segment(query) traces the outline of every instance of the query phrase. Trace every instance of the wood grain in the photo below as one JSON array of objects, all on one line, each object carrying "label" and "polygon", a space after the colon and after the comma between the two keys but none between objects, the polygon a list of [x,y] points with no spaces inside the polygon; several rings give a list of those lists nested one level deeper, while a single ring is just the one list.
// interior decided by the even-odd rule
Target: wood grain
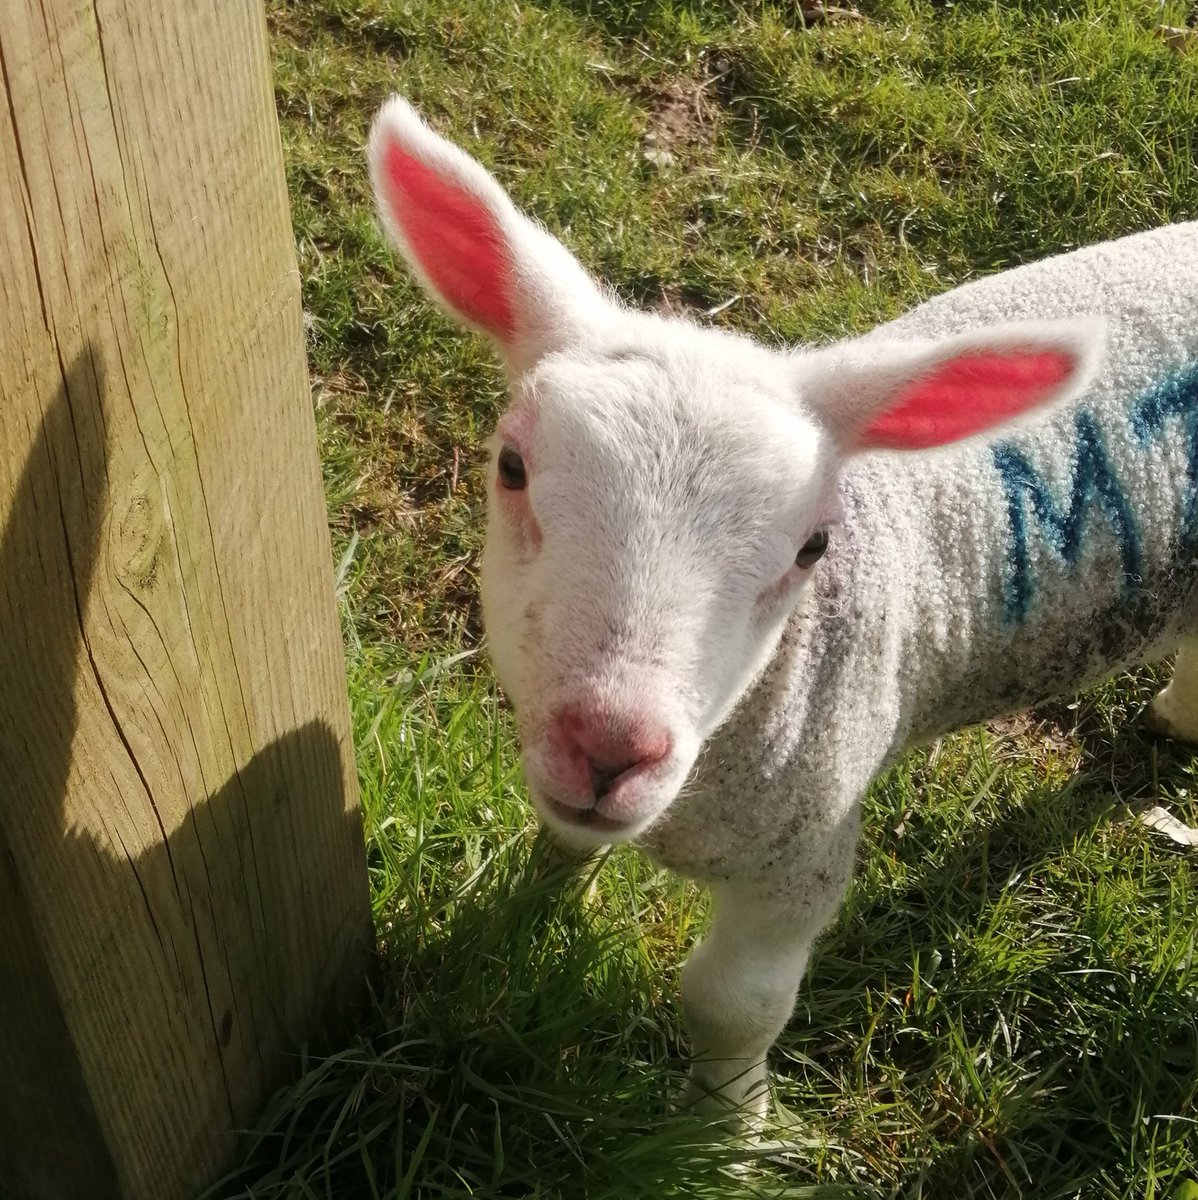
[{"label": "wood grain", "polygon": [[21,1197],[189,1197],[228,1164],[237,1130],[251,1124],[270,1087],[295,1066],[288,1054],[358,987],[370,918],[326,517],[304,359],[299,294],[261,8],[212,0],[147,5],[131,0],[0,0],[0,877],[0,1194]]}]

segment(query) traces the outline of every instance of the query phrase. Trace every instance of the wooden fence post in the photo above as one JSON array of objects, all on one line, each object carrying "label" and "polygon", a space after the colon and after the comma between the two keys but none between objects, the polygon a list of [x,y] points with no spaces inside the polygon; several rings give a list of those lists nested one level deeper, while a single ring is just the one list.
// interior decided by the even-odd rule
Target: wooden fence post
[{"label": "wooden fence post", "polygon": [[369,931],[369,909],[325,511],[305,367],[298,285],[261,6],[224,0],[0,0],[0,630],[0,1196],[53,1200],[190,1197],[228,1165],[235,1138],[293,1062],[288,1053],[358,988]]}]

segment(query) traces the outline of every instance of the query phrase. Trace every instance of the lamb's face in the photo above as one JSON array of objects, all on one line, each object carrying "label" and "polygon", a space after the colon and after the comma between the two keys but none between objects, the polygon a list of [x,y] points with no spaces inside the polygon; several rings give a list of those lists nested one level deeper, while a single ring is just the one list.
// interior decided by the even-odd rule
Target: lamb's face
[{"label": "lamb's face", "polygon": [[485,614],[495,671],[517,710],[529,790],[544,820],[578,844],[595,844],[633,837],[659,818],[678,794],[702,745],[750,685],[776,643],[781,627],[819,556],[820,534],[834,522],[834,456],[829,438],[780,391],[788,373],[765,352],[714,333],[658,321],[653,338],[548,357],[524,380],[494,439],[490,473],[489,521],[482,575]]}]

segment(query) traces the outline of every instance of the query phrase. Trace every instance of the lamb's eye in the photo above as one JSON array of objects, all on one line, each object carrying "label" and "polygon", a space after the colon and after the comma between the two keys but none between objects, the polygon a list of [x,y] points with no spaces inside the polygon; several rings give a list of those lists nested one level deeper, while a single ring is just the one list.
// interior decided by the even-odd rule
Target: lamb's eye
[{"label": "lamb's eye", "polygon": [[523,490],[527,484],[527,476],[524,461],[518,452],[509,446],[505,446],[500,452],[498,459],[498,475],[500,483],[505,489],[514,491]]},{"label": "lamb's eye", "polygon": [[795,560],[797,567],[808,568],[814,565],[824,554],[829,544],[829,537],[827,529],[819,529],[814,532],[800,550]]}]

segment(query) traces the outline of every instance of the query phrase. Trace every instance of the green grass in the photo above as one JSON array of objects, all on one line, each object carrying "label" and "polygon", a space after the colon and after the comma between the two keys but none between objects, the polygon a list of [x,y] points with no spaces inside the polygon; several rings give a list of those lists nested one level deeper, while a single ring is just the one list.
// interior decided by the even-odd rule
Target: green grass
[{"label": "green grass", "polygon": [[[678,967],[705,919],[703,897],[624,851],[579,875],[547,860],[523,801],[513,729],[481,657],[473,572],[481,523],[480,448],[501,403],[502,380],[484,345],[451,329],[395,268],[370,215],[361,146],[374,108],[396,88],[491,167],[513,194],[631,300],[701,313],[769,340],[824,339],[865,327],[965,278],[1086,242],[1198,214],[1198,51],[1179,56],[1152,32],[1188,16],[1173,3],[861,3],[855,17],[805,28],[798,3],[639,0],[278,0],[270,6],[277,89],[309,325],[311,364],[335,539],[380,956],[370,1003],[353,1038],[303,1060],[301,1082],[275,1097],[221,1195],[273,1200],[417,1197],[1181,1197],[1198,1193],[1198,880],[1194,858],[1134,821],[1135,809],[1159,801],[1196,824],[1194,759],[1140,736],[1134,718],[1159,681],[1150,670],[1026,719],[966,732],[906,760],[873,788],[856,882],[839,920],[820,946],[775,1060],[781,1116],[774,1144],[746,1150],[669,1111],[686,1053],[675,992]],[[662,129],[674,161],[656,166],[642,155],[644,133]]]}]

